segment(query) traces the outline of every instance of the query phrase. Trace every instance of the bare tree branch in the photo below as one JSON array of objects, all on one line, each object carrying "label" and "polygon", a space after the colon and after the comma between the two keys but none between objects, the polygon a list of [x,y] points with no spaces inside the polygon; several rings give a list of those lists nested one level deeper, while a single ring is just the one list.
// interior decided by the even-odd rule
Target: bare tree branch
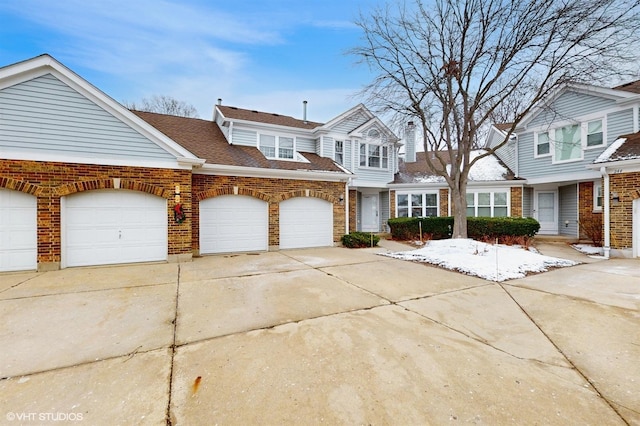
[{"label": "bare tree branch", "polygon": [[184,117],[198,118],[199,117],[197,109],[194,106],[183,101],[180,101],[170,96],[162,95],[154,95],[150,98],[143,98],[139,103],[131,102],[123,102],[123,105],[129,109],[150,112],[165,114]]},{"label": "bare tree branch", "polygon": [[[378,76],[363,90],[373,110],[385,115],[393,114],[395,124],[412,121],[420,123],[425,150],[434,152],[425,158],[429,167],[444,178],[450,188],[455,219],[454,236],[466,237],[466,187],[470,168],[479,160],[504,146],[522,119],[550,94],[567,84],[587,83],[611,86],[637,66],[640,35],[640,2],[636,0],[397,0],[397,2],[374,10],[369,16],[361,15],[356,23],[363,31],[363,44],[350,52],[376,72]],[[504,142],[473,158],[470,151],[480,147],[488,127],[496,120],[512,123]]]}]

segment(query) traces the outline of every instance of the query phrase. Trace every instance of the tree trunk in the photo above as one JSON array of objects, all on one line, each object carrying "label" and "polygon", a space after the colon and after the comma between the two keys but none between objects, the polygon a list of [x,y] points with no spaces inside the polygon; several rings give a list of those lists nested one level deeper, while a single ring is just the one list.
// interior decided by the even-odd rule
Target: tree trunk
[{"label": "tree trunk", "polygon": [[467,227],[467,218],[466,211],[467,207],[466,196],[466,185],[459,184],[464,188],[456,187],[458,188],[451,188],[451,193],[452,211],[454,219],[454,226],[452,232],[452,238],[468,238]]}]

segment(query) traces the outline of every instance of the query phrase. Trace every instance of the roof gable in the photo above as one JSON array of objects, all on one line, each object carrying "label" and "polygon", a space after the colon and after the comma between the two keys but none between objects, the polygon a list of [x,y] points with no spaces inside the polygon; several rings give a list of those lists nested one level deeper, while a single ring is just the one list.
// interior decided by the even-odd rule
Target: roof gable
[{"label": "roof gable", "polygon": [[5,116],[3,122],[1,143],[5,154],[19,157],[55,160],[56,155],[65,161],[131,165],[164,165],[168,167],[177,167],[176,160],[184,161],[188,164],[198,162],[197,157],[140,119],[114,100],[48,55],[42,55],[26,61],[0,68],[0,108]]}]

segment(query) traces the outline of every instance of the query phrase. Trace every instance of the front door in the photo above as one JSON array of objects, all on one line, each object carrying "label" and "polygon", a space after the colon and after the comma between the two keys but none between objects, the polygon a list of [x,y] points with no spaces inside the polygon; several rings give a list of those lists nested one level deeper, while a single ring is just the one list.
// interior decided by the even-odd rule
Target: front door
[{"label": "front door", "polygon": [[534,199],[534,218],[536,218],[540,224],[540,234],[558,234],[558,195],[557,191],[536,191]]},{"label": "front door", "polygon": [[361,230],[367,232],[379,232],[378,203],[378,194],[363,194],[362,199]]}]

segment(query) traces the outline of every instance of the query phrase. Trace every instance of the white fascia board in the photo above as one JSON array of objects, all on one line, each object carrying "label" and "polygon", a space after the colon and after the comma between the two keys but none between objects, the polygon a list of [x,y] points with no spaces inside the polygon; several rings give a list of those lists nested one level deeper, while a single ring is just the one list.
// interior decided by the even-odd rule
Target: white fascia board
[{"label": "white fascia board", "polygon": [[172,155],[179,157],[198,159],[196,156],[140,118],[102,91],[49,55],[44,55],[0,69],[0,90],[7,87],[41,76],[48,74],[52,75],[115,117],[122,121]]},{"label": "white fascia board", "polygon": [[231,176],[266,178],[323,181],[340,182],[346,182],[354,176],[350,173],[332,172],[328,171],[294,170],[270,169],[238,166],[211,164],[205,164],[201,168],[194,170],[194,174]]},{"label": "white fascia board", "polygon": [[599,172],[594,170],[593,171],[587,170],[586,171],[577,173],[565,174],[560,174],[544,176],[536,178],[528,178],[525,182],[529,185],[534,185],[550,183],[558,183],[587,180],[591,180],[599,178],[601,176]]},{"label": "white fascia board", "polygon": [[[359,179],[355,178],[350,185],[350,186],[355,187],[376,188],[387,188],[389,184],[387,183],[383,183],[375,181],[366,181]],[[354,177],[353,175],[350,177]]]},{"label": "white fascia board", "polygon": [[613,174],[629,172],[635,172],[640,170],[640,158],[635,158],[637,159],[622,160],[600,163],[596,163],[588,165],[587,168],[595,170],[599,170],[604,166],[609,173],[609,174]]},{"label": "white fascia board", "polygon": [[628,98],[621,99],[617,100],[617,104],[625,106],[630,105],[636,104],[640,104],[640,94],[634,94],[634,95]]},{"label": "white fascia board", "polygon": [[52,162],[85,164],[115,166],[173,169],[191,170],[194,166],[192,158],[188,163],[180,159],[167,161],[157,160],[148,160],[132,158],[119,158],[94,156],[90,157],[82,156],[75,156],[67,152],[63,153],[53,152],[26,152],[15,151],[11,152],[1,152],[0,159],[48,162]]},{"label": "white fascia board", "polygon": [[388,188],[393,190],[426,189],[424,190],[445,189],[449,189],[448,185],[444,182],[435,182],[433,183],[410,183],[392,184],[394,183],[386,184]]}]

